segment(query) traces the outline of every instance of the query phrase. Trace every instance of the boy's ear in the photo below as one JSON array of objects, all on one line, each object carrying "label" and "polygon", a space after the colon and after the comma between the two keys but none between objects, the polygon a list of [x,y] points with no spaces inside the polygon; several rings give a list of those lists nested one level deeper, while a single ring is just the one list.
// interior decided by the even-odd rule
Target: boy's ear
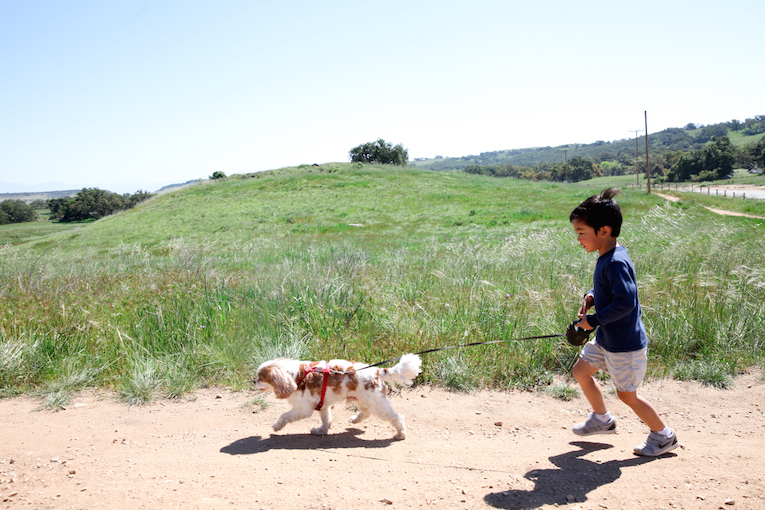
[{"label": "boy's ear", "polygon": [[597,235],[601,237],[610,237],[612,234],[612,227],[607,225],[604,225],[598,230]]}]

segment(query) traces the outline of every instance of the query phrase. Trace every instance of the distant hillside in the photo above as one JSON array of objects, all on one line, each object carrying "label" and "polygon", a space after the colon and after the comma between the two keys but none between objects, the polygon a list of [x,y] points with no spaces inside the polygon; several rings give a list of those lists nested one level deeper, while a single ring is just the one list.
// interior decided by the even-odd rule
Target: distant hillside
[{"label": "distant hillside", "polygon": [[167,185],[159,189],[154,193],[164,193],[184,188],[189,186],[204,181],[201,179],[193,179],[183,183],[179,183]]},{"label": "distant hillside", "polygon": [[[412,162],[415,167],[432,170],[462,169],[470,165],[509,165],[528,167],[543,163],[556,163],[579,156],[589,158],[597,162],[604,161],[621,161],[626,164],[634,162],[636,153],[636,139],[626,138],[618,141],[598,141],[588,144],[571,144],[554,147],[543,147],[503,150],[459,157],[439,157],[427,159],[420,158]],[[740,146],[755,143],[765,137],[765,115],[758,115],[743,122],[735,120],[712,125],[702,126],[690,123],[683,128],[671,128],[649,135],[649,150],[654,156],[673,151],[687,151],[700,149],[715,136],[728,136],[733,144]],[[639,157],[644,157],[645,149],[645,135],[638,138]]]},{"label": "distant hillside", "polygon": [[62,198],[75,195],[82,190],[76,189],[74,190],[48,191],[42,192],[7,193],[0,194],[0,202],[7,200],[21,200],[28,204],[36,200],[46,200],[56,198]]}]

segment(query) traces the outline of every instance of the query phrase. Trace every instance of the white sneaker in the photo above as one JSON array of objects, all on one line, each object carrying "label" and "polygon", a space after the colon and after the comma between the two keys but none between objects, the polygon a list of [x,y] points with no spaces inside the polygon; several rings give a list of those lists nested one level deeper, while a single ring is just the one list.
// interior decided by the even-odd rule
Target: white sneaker
[{"label": "white sneaker", "polygon": [[658,456],[668,452],[676,448],[679,444],[675,432],[673,431],[670,437],[665,437],[655,432],[651,431],[651,432],[645,442],[635,447],[633,452],[637,455],[646,456]]},{"label": "white sneaker", "polygon": [[598,434],[614,434],[617,432],[615,419],[612,416],[608,422],[604,423],[596,418],[593,412],[589,412],[587,421],[573,426],[572,430],[574,434],[581,436],[586,436]]}]

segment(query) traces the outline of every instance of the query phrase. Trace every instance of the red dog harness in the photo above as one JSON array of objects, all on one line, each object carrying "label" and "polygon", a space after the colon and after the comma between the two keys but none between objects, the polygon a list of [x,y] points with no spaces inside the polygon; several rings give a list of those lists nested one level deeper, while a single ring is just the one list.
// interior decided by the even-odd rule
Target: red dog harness
[{"label": "red dog harness", "polygon": [[[327,364],[321,370],[323,374],[323,385],[322,389],[321,398],[315,409],[317,410],[321,410],[323,406],[328,382],[328,377],[331,372],[331,370]],[[297,382],[298,388],[300,385],[308,374],[308,373],[317,372],[318,368],[315,366],[306,369],[303,375]]]}]

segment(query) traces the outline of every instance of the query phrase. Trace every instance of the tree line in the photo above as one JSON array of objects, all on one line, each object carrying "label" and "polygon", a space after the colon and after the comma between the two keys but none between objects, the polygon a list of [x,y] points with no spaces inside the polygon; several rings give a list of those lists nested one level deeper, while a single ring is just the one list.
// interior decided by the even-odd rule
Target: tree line
[{"label": "tree line", "polygon": [[[556,147],[539,147],[487,152],[455,158],[437,156],[433,159],[416,158],[413,164],[419,168],[437,170],[463,169],[470,165],[493,166],[503,166],[509,164],[519,167],[533,168],[542,163],[554,164],[576,156],[590,158],[594,163],[609,162],[603,170],[605,175],[609,175],[610,166],[614,166],[618,173],[623,167],[626,172],[634,173],[636,164],[636,140],[639,141],[640,153],[644,154],[645,140],[644,134],[638,140],[634,138],[611,141],[598,141],[588,144],[569,144]],[[724,136],[735,137],[756,137],[765,133],[765,115],[757,115],[744,121],[735,120],[705,126],[689,123],[684,128],[670,128],[649,135],[649,149],[651,159],[658,158],[666,153],[689,152],[703,149],[713,137],[720,138]],[[748,168],[747,162],[742,162],[739,167]]]},{"label": "tree line", "polygon": [[139,203],[155,195],[139,189],[135,194],[118,194],[96,188],[85,188],[73,197],[56,198],[45,201],[37,200],[28,205],[23,200],[6,200],[0,203],[0,224],[17,223],[39,220],[38,209],[49,209],[51,213],[50,220],[65,222],[92,220],[98,219],[120,211],[130,209]]},{"label": "tree line", "polygon": [[57,198],[48,200],[48,207],[51,212],[51,219],[66,222],[93,220],[107,216],[123,210],[132,209],[135,205],[155,195],[141,190],[133,194],[125,194],[121,195],[96,188],[85,188],[74,197]]},{"label": "tree line", "polygon": [[[734,168],[765,168],[765,138],[756,143],[743,147],[735,147],[727,136],[717,137],[713,135],[709,142],[698,150],[682,151],[668,151],[649,158],[651,176],[658,182],[679,182],[690,181],[694,182],[723,179],[733,174]],[[645,162],[635,163],[634,157],[631,161],[621,158],[610,159],[614,155],[604,152],[594,158],[580,156],[576,156],[564,162],[544,162],[531,166],[519,166],[511,164],[487,165],[472,164],[465,167],[464,171],[468,173],[501,177],[511,177],[536,181],[543,180],[563,182],[576,182],[602,176],[623,175],[636,172],[645,173]]]}]

